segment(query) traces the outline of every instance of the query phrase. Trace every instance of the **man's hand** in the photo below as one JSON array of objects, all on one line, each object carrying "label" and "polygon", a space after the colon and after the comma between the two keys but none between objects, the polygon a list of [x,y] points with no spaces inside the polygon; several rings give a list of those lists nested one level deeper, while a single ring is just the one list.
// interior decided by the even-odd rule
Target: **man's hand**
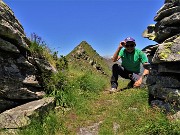
[{"label": "man's hand", "polygon": [[143,76],[144,76],[149,74],[149,70],[148,69],[144,69],[143,75],[135,82],[133,87],[136,88],[140,87],[142,83],[142,80]]},{"label": "man's hand", "polygon": [[133,87],[136,88],[140,87],[142,83],[142,77],[141,77],[134,83]]},{"label": "man's hand", "polygon": [[126,43],[123,41],[121,41],[119,45],[119,48],[123,48],[124,47]]}]

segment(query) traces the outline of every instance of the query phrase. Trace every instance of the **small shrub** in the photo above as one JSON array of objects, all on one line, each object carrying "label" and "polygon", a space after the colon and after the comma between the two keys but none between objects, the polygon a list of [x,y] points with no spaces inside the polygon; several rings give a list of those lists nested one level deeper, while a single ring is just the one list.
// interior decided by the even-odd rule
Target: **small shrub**
[{"label": "small shrub", "polygon": [[41,37],[40,37],[34,33],[31,36],[31,44],[29,48],[31,54],[34,58],[38,58],[43,59],[47,61],[53,66],[56,68],[58,72],[54,73],[49,72],[45,72],[45,71],[41,73],[41,80],[47,94],[47,96],[51,96],[55,97],[56,100],[58,105],[67,106],[64,104],[66,104],[64,100],[66,96],[65,92],[65,88],[67,85],[66,69],[67,71],[68,69],[68,62],[64,56],[60,56],[60,58],[58,58],[58,52],[52,52],[48,47],[44,41],[42,41]]},{"label": "small shrub", "polygon": [[[68,69],[68,62],[66,58],[66,57],[61,55],[60,58],[56,58],[56,66],[57,70],[62,72],[63,71]],[[53,57],[54,57],[54,56],[53,55]],[[56,57],[57,57],[57,56],[56,55]]]},{"label": "small shrub", "polygon": [[93,92],[98,92],[104,88],[106,83],[105,80],[102,79],[101,76],[90,73],[85,73],[85,74],[81,76],[77,79],[77,83],[78,83],[81,90]]},{"label": "small shrub", "polygon": [[152,122],[147,124],[146,126],[145,124],[145,127],[141,129],[141,133],[142,132],[152,135],[157,135],[155,134],[164,135],[176,135],[180,134],[180,132],[178,124],[173,124],[172,122],[170,123],[167,119],[163,118],[159,118],[156,122]]},{"label": "small shrub", "polygon": [[29,49],[31,53],[31,54],[34,58],[38,58],[47,60],[49,63],[55,67],[56,67],[56,61],[57,61],[55,56],[57,56],[57,52],[52,52],[44,41],[41,40],[43,39],[36,34],[34,32],[32,35],[31,33],[31,37],[30,39],[31,43],[29,47]]},{"label": "small shrub", "polygon": [[63,104],[65,104],[64,100],[62,99],[64,99],[65,87],[67,87],[67,79],[65,75],[65,73],[59,72],[55,73],[54,73],[49,76],[43,78],[45,86],[45,89],[48,96],[52,96],[55,97],[56,101],[57,101],[57,105],[66,106]]},{"label": "small shrub", "polygon": [[[50,112],[49,114],[42,117],[40,118],[42,119],[33,119],[31,122],[31,124],[24,128],[23,128],[19,131],[18,132],[19,135],[53,135],[60,129],[58,128],[63,128],[63,125],[62,125],[60,121],[58,121],[56,114],[54,112]],[[61,125],[62,127],[58,127]]]}]

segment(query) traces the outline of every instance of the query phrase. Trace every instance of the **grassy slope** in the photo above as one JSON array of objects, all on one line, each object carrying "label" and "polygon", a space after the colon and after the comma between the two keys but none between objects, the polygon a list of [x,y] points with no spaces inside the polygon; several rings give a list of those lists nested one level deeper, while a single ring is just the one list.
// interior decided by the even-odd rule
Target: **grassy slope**
[{"label": "grassy slope", "polygon": [[99,128],[99,135],[111,135],[115,134],[113,130],[113,125],[114,123],[118,124],[120,128],[116,132],[121,135],[127,135],[125,134],[136,135],[157,134],[170,135],[168,134],[174,135],[180,133],[180,123],[178,122],[174,123],[167,119],[164,114],[163,114],[157,109],[153,109],[149,107],[147,102],[148,98],[147,90],[143,89],[137,89],[139,90],[132,89],[124,91],[111,95],[107,91],[103,91],[98,95],[94,96],[95,98],[91,100],[87,101],[84,107],[78,110],[75,109],[68,111],[60,118],[64,125],[65,132],[58,131],[58,134],[65,133],[70,135],[70,134],[74,135],[78,132],[80,127],[84,127],[91,126],[95,123],[102,121]]},{"label": "grassy slope", "polygon": [[[148,100],[148,93],[146,89],[129,89],[124,91],[113,94],[109,94],[106,90],[99,93],[90,93],[83,97],[76,97],[79,101],[75,108],[61,108],[57,109],[55,114],[53,113],[49,115],[39,122],[32,123],[32,125],[19,134],[26,135],[35,135],[39,134],[48,135],[74,135],[78,133],[80,128],[94,125],[96,123],[103,122],[99,126],[98,131],[98,135],[116,135],[114,134],[121,135],[180,135],[180,121],[171,121],[171,119],[165,116],[158,108],[153,108],[155,109],[150,108],[147,102]],[[123,82],[120,87],[122,88],[126,86],[127,82]],[[115,123],[119,127],[115,132],[114,128]]]}]

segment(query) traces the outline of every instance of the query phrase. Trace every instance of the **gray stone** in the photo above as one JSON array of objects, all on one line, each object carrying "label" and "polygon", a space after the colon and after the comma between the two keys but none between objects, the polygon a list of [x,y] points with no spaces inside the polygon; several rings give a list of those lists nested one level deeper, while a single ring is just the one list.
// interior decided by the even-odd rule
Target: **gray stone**
[{"label": "gray stone", "polygon": [[160,110],[163,110],[165,112],[169,112],[173,111],[172,108],[171,104],[164,102],[160,100],[155,100],[151,102],[151,106],[154,107],[158,107],[162,109]]},{"label": "gray stone", "polygon": [[0,113],[4,111],[2,110],[8,110],[6,109],[12,108],[18,105],[18,103],[14,101],[10,101],[5,99],[0,99]]},{"label": "gray stone", "polygon": [[23,80],[23,84],[24,84],[36,87],[42,87],[38,84],[40,83],[38,82],[35,75],[29,75]]},{"label": "gray stone", "polygon": [[152,60],[153,63],[157,63],[170,62],[176,62],[180,61],[180,47],[179,43],[180,37],[178,37],[172,42],[168,42],[160,44],[159,43],[158,49],[157,49],[155,54]]},{"label": "gray stone", "polygon": [[[37,69],[31,64],[22,56],[20,56],[17,60],[8,56],[5,56],[5,54],[2,56],[2,58],[0,54],[0,63],[1,61],[0,70],[0,88],[3,93],[1,93],[1,97],[11,99],[33,99],[42,98],[42,94],[40,97],[35,93],[37,92],[41,92],[43,90],[38,88],[35,87],[42,87],[39,84],[38,80],[37,82]],[[34,86],[35,88],[31,88]],[[27,85],[29,86],[24,86]]]},{"label": "gray stone", "polygon": [[177,34],[173,36],[166,39],[163,43],[173,42],[176,38],[180,37],[180,34]]},{"label": "gray stone", "polygon": [[19,22],[15,17],[14,14],[10,8],[2,1],[0,1],[1,12],[0,13],[0,36],[7,39],[11,40],[11,43],[13,43],[18,46],[22,46],[26,48],[30,42],[29,41],[26,36],[25,36],[23,27],[22,26]]},{"label": "gray stone", "polygon": [[164,100],[168,102],[172,102],[171,103],[173,102],[177,104],[177,107],[180,103],[180,91],[179,89],[165,88],[164,89],[161,85],[155,84],[157,85],[149,86],[149,92],[152,96],[153,94],[156,99],[160,99]]},{"label": "gray stone", "polygon": [[77,134],[78,135],[98,135],[99,132],[98,132],[100,124],[103,122],[101,121],[97,123],[95,123],[91,126],[85,127],[80,128]]},{"label": "gray stone", "polygon": [[155,33],[155,26],[156,25],[152,24],[148,26],[146,30],[144,30],[144,33],[143,31],[142,36],[151,40],[154,40],[156,36]]},{"label": "gray stone", "polygon": [[165,4],[157,11],[157,15],[158,14],[163,11],[170,8],[175,7],[180,5],[180,1],[178,0],[165,0]]},{"label": "gray stone", "polygon": [[177,25],[173,26],[168,26],[170,27],[165,26],[161,26],[155,31],[157,31],[155,35],[156,35],[154,39],[154,41],[159,42],[157,43],[162,43],[168,38],[174,36],[179,33],[180,33],[180,29],[179,26],[175,26]]},{"label": "gray stone", "polygon": [[45,71],[53,72],[57,72],[57,70],[47,61],[43,59],[35,58],[35,61],[38,67],[41,71],[42,72],[47,72]]},{"label": "gray stone", "polygon": [[17,47],[9,42],[4,40],[0,38],[0,48],[1,50],[13,53],[20,53],[20,52]]},{"label": "gray stone", "polygon": [[164,87],[172,88],[176,88],[180,87],[179,77],[176,77],[172,75],[170,76],[171,75],[167,76],[161,76],[160,74],[158,75],[153,75],[155,74],[152,75],[150,74],[147,79],[148,84],[151,85],[155,84],[159,86],[159,88]]},{"label": "gray stone", "polygon": [[0,128],[7,128],[9,129],[22,127],[26,126],[30,124],[32,118],[41,117],[45,115],[45,113],[53,109],[54,109],[54,102],[55,102],[54,98],[50,97],[49,98],[45,98],[38,100],[30,102],[12,109],[6,111],[0,114]]},{"label": "gray stone", "polygon": [[179,71],[180,67],[180,63],[178,62],[176,63],[162,63],[158,65],[158,72],[161,73],[180,73],[180,69]]},{"label": "gray stone", "polygon": [[154,21],[159,21],[168,16],[172,15],[173,13],[180,12],[180,7],[179,6],[175,6],[175,7],[168,8],[158,12],[158,14],[154,17]]},{"label": "gray stone", "polygon": [[180,120],[180,111],[178,111],[178,112],[172,115],[171,118],[176,120]]},{"label": "gray stone", "polygon": [[156,28],[158,24],[158,28],[159,27],[171,26],[180,24],[180,12],[177,12],[169,16],[164,18],[156,24]]},{"label": "gray stone", "polygon": [[165,0],[165,4],[166,3],[178,4],[179,5],[180,4],[180,0]]}]

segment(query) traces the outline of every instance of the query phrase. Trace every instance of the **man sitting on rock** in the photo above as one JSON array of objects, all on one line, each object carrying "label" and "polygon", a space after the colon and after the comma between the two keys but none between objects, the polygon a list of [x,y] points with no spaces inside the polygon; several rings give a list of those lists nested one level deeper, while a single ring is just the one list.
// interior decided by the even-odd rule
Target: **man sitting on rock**
[{"label": "man sitting on rock", "polygon": [[[112,70],[111,85],[110,93],[116,92],[117,91],[118,83],[118,76],[119,74],[122,78],[129,79],[131,80],[127,87],[131,88],[133,87],[135,88],[140,87],[141,83],[142,84],[142,77],[149,74],[149,70],[145,67],[148,65],[148,59],[146,55],[140,50],[135,48],[136,44],[134,39],[132,37],[128,37],[123,41],[121,41],[118,48],[114,54],[112,58],[113,62],[119,61],[120,57],[122,62],[121,65],[115,64],[112,66]],[[142,76],[141,74],[140,76],[140,66],[142,62],[144,69]],[[124,46],[124,50],[123,48]]]}]

